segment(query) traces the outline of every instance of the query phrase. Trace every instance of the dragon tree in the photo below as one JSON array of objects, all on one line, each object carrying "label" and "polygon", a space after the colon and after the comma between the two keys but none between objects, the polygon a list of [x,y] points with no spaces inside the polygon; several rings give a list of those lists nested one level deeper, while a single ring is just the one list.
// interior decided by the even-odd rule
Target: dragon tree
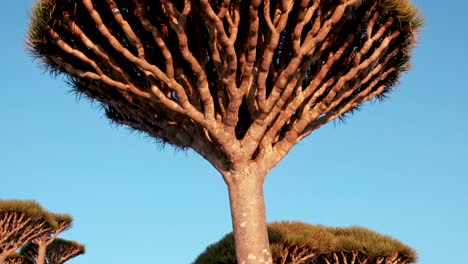
[{"label": "dragon tree", "polygon": [[146,0],[37,0],[32,12],[28,40],[29,50],[47,66],[52,73],[66,76],[70,85],[78,92],[101,103],[108,118],[114,122],[148,134],[161,142],[183,149],[190,148],[201,155],[219,171],[228,187],[238,263],[271,263],[263,195],[263,183],[266,175],[299,141],[323,125],[348,114],[367,101],[385,96],[395,86],[402,72],[408,70],[411,50],[422,22],[418,9],[408,0],[169,0],[150,1]]},{"label": "dragon tree", "polygon": [[[417,253],[411,248],[397,240],[358,226],[343,228],[339,228],[319,226],[298,222],[276,222],[268,225],[270,247],[272,253],[273,263],[278,264],[369,264],[404,264],[415,263],[417,259]],[[219,241],[207,247],[205,251],[197,257],[193,264],[210,264],[214,263],[235,264],[236,260],[233,236],[231,232]]]},{"label": "dragon tree", "polygon": [[[46,262],[46,253],[48,248],[50,252],[53,249],[50,249],[59,234],[70,227],[73,220],[69,217],[65,219],[58,219],[56,220],[57,224],[57,227],[53,230],[47,234],[44,234],[31,242],[37,245],[37,264],[45,264]],[[47,263],[52,264],[48,260]]]},{"label": "dragon tree", "polygon": [[[68,215],[61,215],[51,214],[54,218],[56,223],[56,227],[48,232],[39,236],[26,245],[22,248],[22,252],[26,252],[27,259],[37,264],[52,264],[52,262],[48,260],[50,254],[55,254],[59,255],[62,253],[56,251],[54,242],[58,239],[58,235],[70,227],[72,223],[72,218]],[[24,250],[29,248],[35,250]]]},{"label": "dragon tree", "polygon": [[32,263],[40,263],[55,264],[62,264],[67,261],[79,255],[84,254],[85,250],[84,246],[74,241],[67,240],[59,238],[56,238],[49,243],[46,248],[41,258],[39,258],[41,250],[41,244],[32,242],[23,247],[20,252],[23,257]]}]

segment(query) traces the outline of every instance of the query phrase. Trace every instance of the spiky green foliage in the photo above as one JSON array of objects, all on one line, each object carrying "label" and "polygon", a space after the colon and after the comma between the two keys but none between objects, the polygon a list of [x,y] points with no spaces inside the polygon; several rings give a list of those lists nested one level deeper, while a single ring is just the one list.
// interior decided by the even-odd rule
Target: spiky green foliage
[{"label": "spiky green foliage", "polygon": [[315,225],[299,222],[278,222],[270,224],[270,233],[277,234],[274,243],[279,243],[293,245],[305,245],[312,249],[316,249],[320,252],[334,252],[347,251],[349,252],[358,251],[372,257],[389,256],[396,253],[396,252],[416,261],[416,254],[414,250],[401,242],[388,236],[379,234],[363,227],[355,226],[346,228],[324,227],[326,226]]},{"label": "spiky green foliage", "polygon": [[[424,18],[419,9],[409,0],[379,0],[378,4],[381,8],[383,13],[391,16],[394,15],[398,20],[403,30],[400,39],[403,48],[402,51],[395,56],[392,63],[399,69],[395,74],[394,78],[389,83],[389,88],[392,88],[399,79],[402,73],[409,70],[411,67],[411,53],[416,44],[417,38],[423,27],[424,22]],[[376,99],[382,100],[387,98],[387,92],[392,90],[388,88],[385,93],[378,95]]]},{"label": "spiky green foliage", "polygon": [[67,225],[71,225],[72,221],[73,223],[73,218],[72,216],[68,214],[64,214],[50,213],[51,217],[59,224],[61,223]]},{"label": "spiky green foliage", "polygon": [[49,212],[42,207],[39,203],[33,200],[0,200],[0,213],[15,212],[22,212],[29,217],[34,218],[43,218],[47,222],[49,226],[53,227],[57,227],[57,222],[55,216],[61,218],[65,216],[59,215],[54,215]]},{"label": "spiky green foliage", "polygon": [[77,256],[85,253],[85,246],[74,241],[62,239],[58,238],[48,248],[47,255],[48,263],[53,264],[61,264]]},{"label": "spiky green foliage", "polygon": [[[388,236],[379,234],[375,232],[365,228],[357,226],[345,228],[326,227],[319,225],[315,225],[299,222],[275,222],[268,225],[270,244],[273,257],[274,263],[280,263],[281,255],[285,253],[285,249],[299,249],[314,255],[312,260],[330,256],[333,258],[332,254],[345,252],[350,254],[354,253],[363,255],[360,257],[376,260],[380,258],[390,258],[398,255],[404,261],[400,263],[412,263],[416,261],[417,257],[416,253],[413,249],[399,241]],[[223,264],[236,264],[233,234],[230,233],[217,242],[210,246],[195,260],[194,264],[210,264],[214,263]]]},{"label": "spiky green foliage", "polygon": [[[27,35],[27,46],[33,56],[36,57],[35,53],[36,54],[43,54],[47,53],[47,39],[46,39],[48,27],[47,24],[50,20],[50,14],[52,9],[54,5],[53,1],[41,0],[34,3],[32,9],[28,14],[31,22]],[[41,57],[40,59],[44,67],[52,73],[56,74],[62,72],[54,63],[54,62],[47,57]]]},{"label": "spiky green foliage", "polygon": [[74,248],[80,254],[84,254],[86,250],[86,249],[85,245],[84,245],[72,240],[68,240],[59,238],[53,242],[51,249],[58,248],[67,248],[69,249]]},{"label": "spiky green foliage", "polygon": [[8,212],[9,211],[19,211],[27,213],[28,215],[37,217],[44,216],[45,212],[44,208],[37,202],[33,200],[23,201],[25,200],[1,200],[0,198],[0,211]]},{"label": "spiky green foliage", "polygon": [[47,222],[49,226],[53,228],[57,228],[60,222],[71,223],[73,220],[72,216],[65,214],[59,214],[50,212],[43,208],[37,201],[31,200],[18,200],[15,199],[11,200],[0,200],[0,212],[22,212],[30,217],[35,218],[43,218]]}]

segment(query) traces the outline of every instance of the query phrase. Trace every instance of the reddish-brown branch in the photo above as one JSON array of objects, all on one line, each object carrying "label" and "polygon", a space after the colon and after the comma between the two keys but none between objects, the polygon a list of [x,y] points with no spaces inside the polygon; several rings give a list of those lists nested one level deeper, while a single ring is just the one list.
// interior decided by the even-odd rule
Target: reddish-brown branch
[{"label": "reddish-brown branch", "polygon": [[[354,67],[346,74],[340,77],[330,90],[325,98],[316,103],[311,100],[305,105],[304,110],[310,109],[312,111],[304,112],[303,117],[295,122],[285,136],[285,138],[273,149],[287,152],[294,144],[309,134],[313,130],[330,121],[340,116],[344,113],[352,109],[356,104],[354,100],[345,107],[346,111],[337,110],[332,111],[333,108],[341,103],[346,98],[353,93],[355,89],[361,85],[366,83],[369,79],[378,74],[378,70],[369,73],[366,69],[371,69],[370,65],[374,64],[380,59],[387,49],[391,41],[399,35],[399,31],[391,33],[383,39],[380,44],[369,57],[360,64]],[[367,94],[361,97],[366,100],[371,99]],[[320,122],[313,121],[322,115],[326,115],[320,119]],[[327,89],[328,85],[320,89],[323,91]],[[347,83],[352,80],[353,84]],[[387,60],[391,57],[387,55]],[[357,100],[361,103],[365,101]],[[383,87],[379,92],[383,91]],[[310,107],[314,104],[313,108]],[[366,89],[365,91],[370,91]]]},{"label": "reddish-brown branch", "polygon": [[70,54],[80,60],[88,64],[95,70],[98,75],[103,75],[103,73],[99,66],[98,66],[96,62],[88,58],[85,54],[78,50],[73,48],[60,38],[59,34],[52,29],[50,29],[50,33],[52,38],[55,42],[56,45],[60,47],[63,51]]},{"label": "reddish-brown branch", "polygon": [[112,0],[106,0],[107,3],[114,17],[114,18],[120,26],[129,41],[133,47],[137,50],[138,56],[141,59],[145,59],[145,52],[144,47],[142,42],[135,33],[132,28],[130,24],[125,20],[120,12],[120,10],[116,3]]},{"label": "reddish-brown branch", "polygon": [[[302,87],[299,85],[304,77],[306,71],[312,61],[316,61],[328,47],[330,43],[334,41],[333,39],[327,39],[322,45],[321,50],[307,60],[302,66],[296,78],[292,79],[278,101],[259,126],[259,129],[254,122],[254,125],[251,131],[258,131],[257,135],[263,136],[260,145],[264,148],[269,144],[271,144],[273,139],[277,137],[279,131],[290,119],[293,113],[298,111],[298,109],[306,99],[310,101],[314,99],[308,99],[313,93],[313,98],[317,98],[320,94],[314,94],[319,84],[323,82],[330,69],[335,63],[341,59],[348,47],[352,44],[356,37],[356,34],[350,33],[347,39],[337,51],[331,52],[326,61],[321,67],[319,72],[308,86],[302,91]],[[362,24],[356,28],[359,30],[365,22],[365,19]],[[326,84],[327,85],[334,80],[329,80]],[[264,135],[266,129],[268,129],[268,133]]]},{"label": "reddish-brown branch", "polygon": [[100,33],[107,39],[109,43],[114,49],[122,54],[126,59],[142,68],[147,76],[154,76],[168,85],[169,87],[174,88],[174,83],[156,66],[149,63],[145,60],[137,57],[132,54],[128,49],[124,47],[116,37],[112,35],[112,34],[108,28],[104,23],[99,13],[95,9],[91,0],[82,0],[84,6],[85,6],[94,22],[95,22]]},{"label": "reddish-brown branch", "polygon": [[[208,23],[212,29],[210,33],[216,41],[219,47],[221,47],[221,51],[226,60],[226,68],[221,71],[221,83],[225,86],[229,100],[226,107],[226,116],[223,122],[226,130],[232,134],[234,134],[234,127],[236,126],[238,119],[238,111],[243,97],[243,93],[237,89],[236,83],[237,63],[237,57],[233,42],[226,32],[222,19],[214,12],[208,0],[204,0],[200,1],[202,11],[203,11],[206,23]],[[220,56],[218,52],[214,55]],[[222,11],[220,15],[224,15]],[[230,5],[225,2],[224,4]]]},{"label": "reddish-brown branch", "polygon": [[45,221],[42,217],[35,217],[29,216],[22,212],[17,212],[13,211],[9,212],[2,211],[0,214],[0,259],[5,259],[9,255],[15,252],[19,248],[23,246],[28,242],[46,233],[50,230]]},{"label": "reddish-brown branch", "polygon": [[342,1],[333,11],[332,15],[323,25],[315,36],[312,36],[310,32],[309,33],[300,49],[300,53],[293,57],[286,68],[282,72],[276,80],[271,93],[267,99],[266,108],[262,109],[264,114],[258,118],[264,118],[271,110],[278,101],[284,89],[297,71],[303,61],[304,56],[310,56],[329,34],[333,25],[337,24],[343,16],[347,3],[346,1]]},{"label": "reddish-brown branch", "polygon": [[64,19],[68,26],[68,30],[74,35],[79,38],[84,45],[95,53],[100,60],[100,63],[104,65],[112,70],[113,75],[118,76],[121,80],[127,84],[129,84],[131,79],[118,65],[112,57],[107,54],[99,45],[95,43],[83,32],[78,24],[74,20],[69,19],[67,15],[64,15]]},{"label": "reddish-brown branch", "polygon": [[[187,62],[194,73],[198,76],[198,80],[197,87],[199,91],[200,98],[203,103],[204,107],[204,118],[210,120],[214,120],[215,117],[214,112],[214,104],[213,99],[209,91],[209,86],[206,75],[203,69],[200,64],[189,49],[188,45],[188,41],[186,31],[186,18],[175,8],[174,4],[170,1],[163,1],[164,7],[172,27],[177,35],[178,41],[179,49],[183,58]],[[185,92],[180,91],[176,94],[181,97],[181,101],[186,101],[188,107],[188,100]],[[194,110],[198,111],[195,107]]]},{"label": "reddish-brown branch", "polygon": [[156,26],[152,24],[150,20],[145,7],[142,0],[133,0],[133,1],[137,7],[139,18],[143,27],[152,34],[153,38],[160,49],[162,53],[165,60],[166,68],[166,75],[170,78],[174,78],[174,68],[172,55],[164,40],[160,31]]},{"label": "reddish-brown branch", "polygon": [[[370,55],[370,57],[358,65],[353,68],[346,74],[339,78],[337,82],[331,89],[325,98],[319,102],[311,102],[310,105],[315,104],[314,109],[319,109],[319,115],[325,113],[335,106],[339,104],[342,100],[344,98],[352,93],[354,89],[346,89],[349,84],[347,83],[352,80],[356,81],[356,85],[350,87],[357,88],[361,84],[366,83],[360,78],[370,78],[377,74],[377,71],[369,73],[368,70],[371,70],[373,64],[378,63],[379,59],[381,59],[384,53],[388,50],[388,46],[392,40],[398,36],[400,32],[396,32],[386,37],[381,43],[379,47],[375,49],[374,53]],[[339,94],[343,95],[337,98],[338,93]]]},{"label": "reddish-brown branch", "polygon": [[[207,124],[211,119],[205,120],[206,115],[202,115],[189,101],[183,87],[173,79],[170,79],[154,65],[149,64],[146,60],[136,57],[115,38],[102,20],[99,14],[94,8],[90,0],[83,0],[83,3],[89,12],[95,23],[96,23],[101,34],[108,40],[112,47],[123,54],[125,58],[143,68],[151,83],[151,91],[155,97],[170,109],[185,115],[199,123],[203,124],[210,130],[214,129],[219,130],[214,124]],[[111,82],[114,85],[118,85],[122,89],[127,87],[118,83],[113,80],[109,80],[104,76],[99,76],[95,74],[74,69],[68,65],[55,58],[54,60],[62,66],[73,75],[77,75],[83,78],[89,78],[96,80]],[[177,100],[175,101],[167,97],[158,86],[151,78],[153,76],[163,82],[177,94]],[[173,9],[170,9],[174,12],[174,16],[179,14]],[[205,96],[211,101],[211,97],[209,94]],[[212,133],[213,135],[217,135],[220,133]],[[210,108],[205,106],[205,110]],[[171,7],[170,3],[167,7]]]},{"label": "reddish-brown branch", "polygon": [[[257,88],[258,92],[255,92],[256,105],[264,112],[268,108],[267,101],[267,86],[266,82],[270,71],[275,51],[278,46],[281,32],[285,29],[294,1],[289,2],[290,7],[283,6],[282,10],[275,10],[276,17],[272,20],[270,14],[271,10],[270,1],[264,1],[264,18],[269,30],[268,33],[263,55],[257,64],[259,69],[257,80]],[[306,5],[309,1],[302,1],[302,6]],[[262,119],[262,114],[258,119]],[[300,19],[298,22],[301,23]]]},{"label": "reddish-brown branch", "polygon": [[318,128],[327,123],[338,118],[347,112],[353,109],[357,106],[363,103],[372,99],[376,96],[384,91],[386,87],[385,85],[381,85],[375,88],[377,84],[383,81],[388,75],[396,70],[395,68],[392,68],[386,72],[382,73],[380,77],[372,82],[366,89],[361,92],[345,105],[338,109],[329,112],[315,121],[311,122],[305,130],[302,133],[299,137],[298,140],[302,139]]}]

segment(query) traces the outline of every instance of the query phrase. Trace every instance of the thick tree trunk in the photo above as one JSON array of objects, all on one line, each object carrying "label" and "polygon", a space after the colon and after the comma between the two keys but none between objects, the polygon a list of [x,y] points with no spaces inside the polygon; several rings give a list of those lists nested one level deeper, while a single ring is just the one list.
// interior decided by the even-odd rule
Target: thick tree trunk
[{"label": "thick tree trunk", "polygon": [[46,250],[46,246],[41,244],[39,244],[38,247],[37,264],[44,264],[45,262]]},{"label": "thick tree trunk", "polygon": [[228,184],[231,211],[235,242],[237,262],[239,264],[247,264],[272,263],[272,259],[269,246],[263,191],[263,175],[258,173],[258,171],[248,168],[241,172],[236,172],[230,175],[232,180]]}]

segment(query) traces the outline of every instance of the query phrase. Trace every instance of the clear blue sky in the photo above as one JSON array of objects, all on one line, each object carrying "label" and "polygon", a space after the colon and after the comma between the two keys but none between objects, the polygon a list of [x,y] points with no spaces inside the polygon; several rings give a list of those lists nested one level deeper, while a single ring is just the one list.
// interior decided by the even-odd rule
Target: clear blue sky
[{"label": "clear blue sky", "polygon": [[[3,1],[0,11],[1,38],[0,89],[0,199],[35,199],[51,211],[69,213],[75,217],[74,227],[62,235],[87,245],[87,254],[69,262],[86,264],[161,263],[189,263],[207,246],[231,230],[227,191],[222,179],[208,163],[192,152],[178,152],[169,147],[162,149],[145,136],[129,133],[128,129],[111,127],[97,106],[92,106],[85,100],[77,101],[61,79],[51,79],[24,52],[23,40],[27,25],[26,12],[33,0]],[[458,263],[468,258],[468,65],[467,2],[458,0],[417,0],[426,17],[427,21],[414,57],[414,69],[404,76],[390,100],[382,104],[368,104],[345,124],[329,125],[320,129],[298,145],[268,176],[265,186],[268,221],[295,220],[333,226],[361,225],[401,240],[418,250],[421,264]]]}]

